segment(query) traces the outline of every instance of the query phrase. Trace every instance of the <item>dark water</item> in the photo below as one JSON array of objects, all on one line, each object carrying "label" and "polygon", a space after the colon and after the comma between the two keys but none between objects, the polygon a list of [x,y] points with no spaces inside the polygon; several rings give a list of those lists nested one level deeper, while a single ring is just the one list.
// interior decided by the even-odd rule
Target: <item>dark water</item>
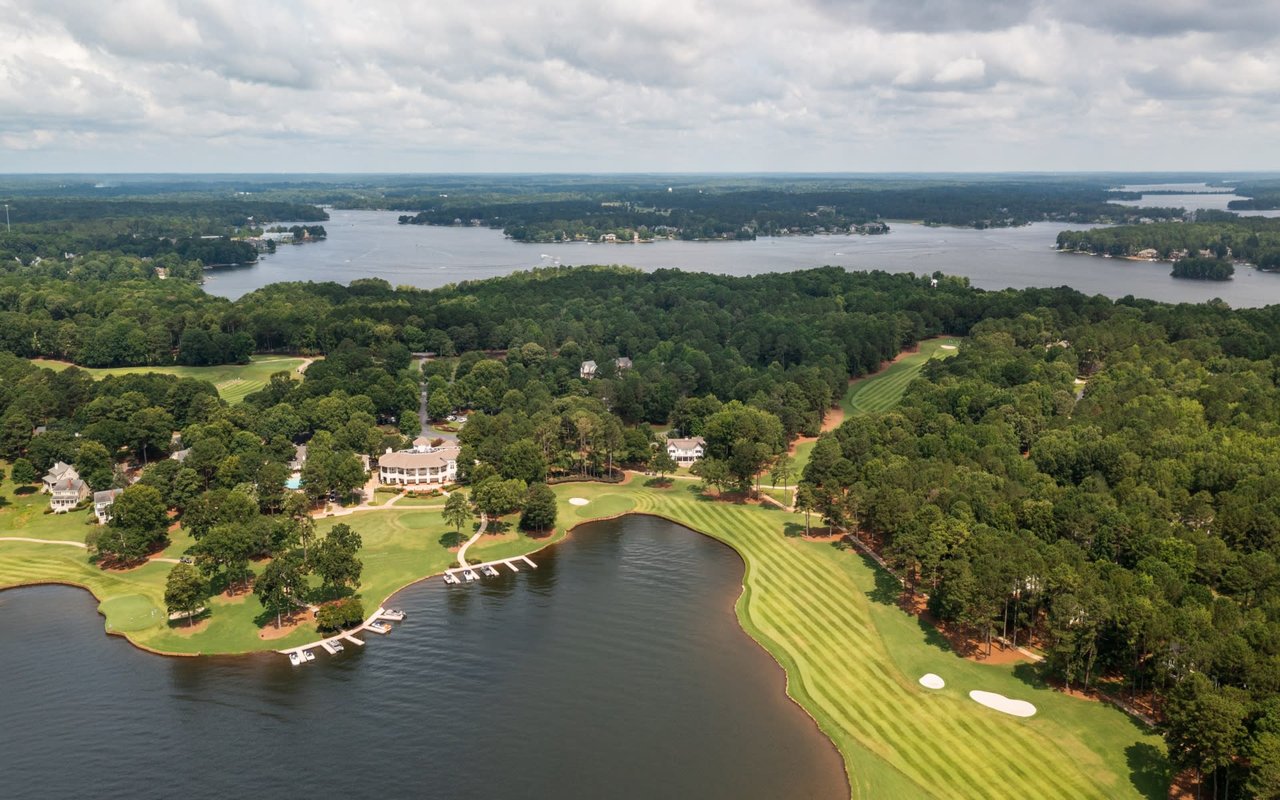
[{"label": "dark water", "polygon": [[1238,308],[1280,303],[1280,275],[1239,269],[1234,280],[1223,282],[1180,280],[1169,277],[1170,265],[1066,254],[1053,250],[1058,232],[1067,226],[1060,223],[1037,223],[1019,228],[978,230],[893,223],[889,235],[780,237],[741,242],[699,242],[661,241],[649,244],[521,244],[486,228],[398,225],[396,212],[331,210],[327,241],[281,248],[253,266],[208,272],[206,291],[234,298],[274,282],[308,280],[346,282],[376,276],[397,285],[433,288],[465,280],[489,278],[539,266],[622,263],[648,270],[667,267],[732,275],[748,275],[833,265],[862,270],[876,269],[924,274],[936,271],[968,277],[975,286],[986,289],[1071,286],[1083,292],[1117,298],[1130,295],[1172,302],[1202,302],[1217,297]]},{"label": "dark water", "polygon": [[665,521],[635,517],[581,529],[570,541],[536,556],[540,568],[470,586],[446,587],[438,580],[406,590],[394,600],[410,617],[387,638],[367,633],[368,645],[294,669],[279,655],[244,658],[164,659],[105,635],[89,594],[64,586],[0,592],[0,754],[6,798],[49,797],[140,798],[329,797],[527,798],[823,798],[848,796],[840,758],[803,712],[784,697],[783,671],[739,629],[731,608],[740,591],[742,564],[730,549]]}]

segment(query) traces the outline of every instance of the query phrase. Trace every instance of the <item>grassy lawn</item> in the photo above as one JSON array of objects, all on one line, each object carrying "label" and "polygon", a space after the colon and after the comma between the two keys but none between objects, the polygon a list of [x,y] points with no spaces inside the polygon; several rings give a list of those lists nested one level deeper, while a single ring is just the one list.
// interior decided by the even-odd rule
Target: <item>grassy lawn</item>
[{"label": "grassy lawn", "polygon": [[897,405],[910,382],[917,376],[927,361],[933,358],[943,358],[954,355],[959,344],[957,339],[939,338],[924,341],[917,352],[904,356],[885,370],[872,376],[853,382],[841,403],[846,418],[859,413],[886,411]]},{"label": "grassy lawn", "polygon": [[[118,375],[136,373],[161,373],[210,381],[216,386],[221,397],[230,403],[236,403],[265,386],[271,375],[277,372],[286,371],[295,376],[297,367],[304,363],[304,359],[300,358],[264,355],[251,357],[251,363],[247,365],[225,365],[209,367],[185,367],[181,366],[155,367],[83,368],[97,379],[107,375]],[[38,359],[32,359],[35,365],[61,371],[72,365],[67,362]]]}]

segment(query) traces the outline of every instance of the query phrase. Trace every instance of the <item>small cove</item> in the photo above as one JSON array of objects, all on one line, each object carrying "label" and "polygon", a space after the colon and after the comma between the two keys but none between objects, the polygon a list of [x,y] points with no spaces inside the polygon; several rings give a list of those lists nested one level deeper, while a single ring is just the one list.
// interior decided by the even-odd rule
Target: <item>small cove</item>
[{"label": "small cove", "polygon": [[99,797],[167,797],[220,797],[251,792],[433,797],[847,797],[841,757],[802,710],[785,697],[783,670],[738,627],[732,607],[741,590],[742,562],[730,548],[662,519],[635,516],[585,526],[538,556],[539,569],[452,589],[435,580],[406,589],[392,601],[410,616],[395,634],[297,669],[281,657],[163,659],[104,634],[91,597],[70,587],[35,587],[0,594],[0,668],[7,677],[6,724],[0,738],[7,764],[27,781],[15,797],[60,797],[91,784]]}]

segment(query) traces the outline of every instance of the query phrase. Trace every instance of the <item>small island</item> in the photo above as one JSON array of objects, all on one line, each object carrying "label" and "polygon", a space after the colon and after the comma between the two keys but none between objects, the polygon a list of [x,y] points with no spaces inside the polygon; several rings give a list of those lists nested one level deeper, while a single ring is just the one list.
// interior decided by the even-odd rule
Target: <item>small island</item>
[{"label": "small island", "polygon": [[1235,268],[1229,261],[1219,258],[1195,257],[1187,257],[1174,262],[1171,272],[1171,277],[1187,279],[1221,281],[1230,280],[1234,274]]}]

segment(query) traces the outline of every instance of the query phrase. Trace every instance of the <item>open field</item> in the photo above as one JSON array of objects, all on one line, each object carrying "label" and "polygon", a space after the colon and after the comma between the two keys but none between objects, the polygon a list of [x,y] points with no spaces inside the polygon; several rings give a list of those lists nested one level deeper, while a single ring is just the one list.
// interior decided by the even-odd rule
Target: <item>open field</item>
[{"label": "open field", "polygon": [[902,355],[890,366],[874,375],[853,381],[841,403],[846,418],[859,413],[886,411],[897,405],[910,382],[919,374],[925,363],[933,358],[944,358],[955,354],[960,340],[949,338],[936,338],[921,342],[917,352]]},{"label": "open field", "polygon": [[[97,378],[112,375],[143,373],[160,373],[205,380],[214,384],[222,398],[230,403],[236,403],[265,386],[271,375],[277,372],[286,371],[296,377],[298,367],[307,361],[303,358],[276,356],[252,356],[249,365],[224,365],[209,367],[192,367],[176,366],[154,367],[82,368]],[[39,359],[31,359],[38,366],[60,371],[72,365],[68,362]]]}]

